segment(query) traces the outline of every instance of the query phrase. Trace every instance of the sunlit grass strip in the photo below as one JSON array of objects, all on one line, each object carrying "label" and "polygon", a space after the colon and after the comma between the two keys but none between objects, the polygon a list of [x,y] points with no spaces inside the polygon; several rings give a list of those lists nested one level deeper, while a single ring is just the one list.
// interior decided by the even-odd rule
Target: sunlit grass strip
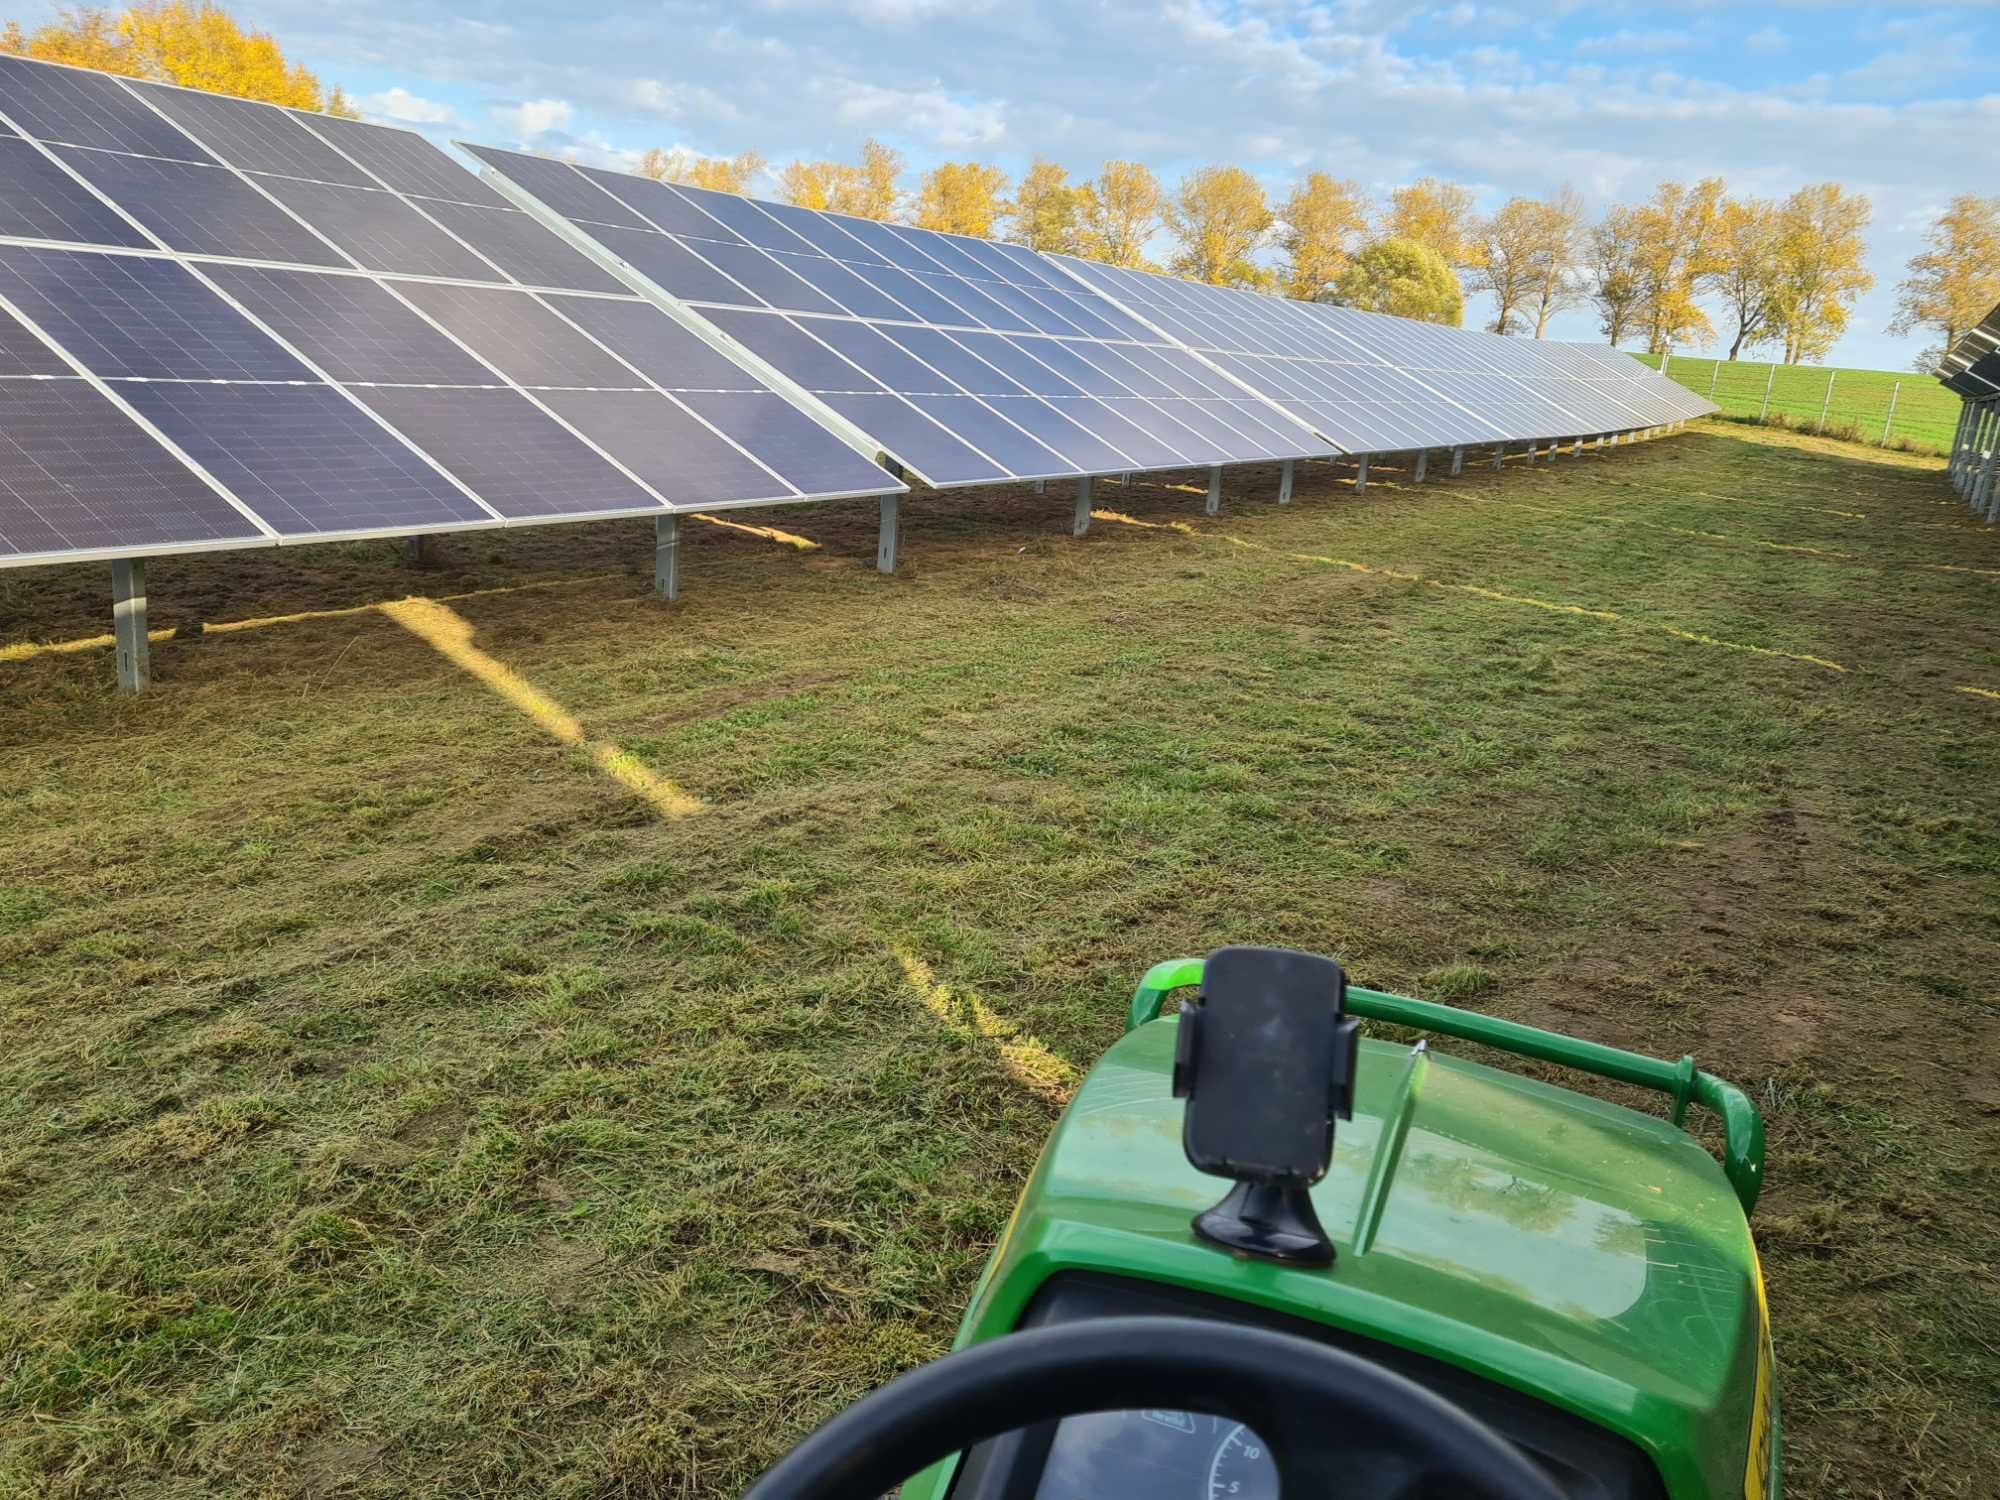
[{"label": "sunlit grass strip", "polygon": [[926,1008],[955,1034],[992,1045],[1007,1072],[1025,1087],[1056,1104],[1066,1103],[1080,1078],[1078,1069],[1048,1049],[1039,1039],[996,1014],[975,995],[958,995],[939,981],[928,963],[901,945],[892,948],[908,982]]},{"label": "sunlit grass strip", "polygon": [[1590,608],[1507,593],[1475,585],[1449,582],[1417,573],[1316,554],[1287,552],[1224,533],[1203,532],[1185,522],[1158,523],[1141,521],[1119,512],[1101,510],[1092,512],[1094,518],[1142,528],[1175,531],[1193,538],[1224,541],[1237,547],[1280,555],[1295,560],[1340,568],[1360,574],[1391,578],[1538,610],[1661,631],[1682,641],[1745,653],[1796,661],[1845,675],[1848,667],[1822,657],[1731,641],[1650,622],[1630,620],[1614,611]]},{"label": "sunlit grass strip", "polygon": [[1959,686],[1954,690],[1959,693],[1996,701],[2000,701],[2000,692],[1972,686]]},{"label": "sunlit grass strip", "polygon": [[[353,617],[384,610],[384,604],[373,602],[361,605],[306,611],[220,622],[201,622],[198,635],[230,634],[275,626]],[[0,663],[23,661],[46,655],[75,653],[95,649],[113,649],[116,643],[114,635],[106,634],[57,642],[22,642],[0,646]],[[448,603],[525,591],[556,588],[611,579],[619,575],[604,573],[572,578],[530,582],[439,596],[440,601]],[[155,644],[176,639],[180,633],[177,626],[148,631],[149,641]]]},{"label": "sunlit grass strip", "polygon": [[772,526],[757,526],[729,520],[705,513],[695,513],[689,518],[722,528],[778,542],[802,551],[820,550],[821,544],[807,537]]},{"label": "sunlit grass strip", "polygon": [[373,607],[421,639],[533,721],[559,743],[585,750],[598,768],[636,794],[646,799],[665,819],[678,819],[702,811],[705,805],[641,763],[635,755],[611,742],[591,742],[579,720],[512,670],[473,644],[473,626],[440,600],[412,598]]}]

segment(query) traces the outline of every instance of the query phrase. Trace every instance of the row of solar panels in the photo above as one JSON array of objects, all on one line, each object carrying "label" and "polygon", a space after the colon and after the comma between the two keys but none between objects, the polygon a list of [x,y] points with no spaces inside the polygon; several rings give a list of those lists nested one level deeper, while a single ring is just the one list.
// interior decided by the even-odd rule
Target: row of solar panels
[{"label": "row of solar panels", "polygon": [[1707,405],[1609,348],[1514,341],[1129,272],[988,242],[797,209],[474,146],[489,184],[413,133],[0,56],[0,563],[20,563],[839,498],[903,489],[881,464],[938,487],[1627,431],[1698,415]]},{"label": "row of solar panels", "polygon": [[1960,336],[1947,352],[1938,369],[1938,377],[1947,388],[1967,401],[1984,402],[2000,397],[2000,306],[1996,306],[1980,323]]}]

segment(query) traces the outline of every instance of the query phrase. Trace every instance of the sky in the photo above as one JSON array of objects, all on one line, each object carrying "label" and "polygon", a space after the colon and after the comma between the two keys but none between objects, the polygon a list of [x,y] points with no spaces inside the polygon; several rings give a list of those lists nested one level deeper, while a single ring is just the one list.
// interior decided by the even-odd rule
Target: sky
[{"label": "sky", "polygon": [[[650,145],[725,156],[749,149],[778,164],[797,156],[854,159],[870,134],[902,150],[915,174],[943,159],[980,158],[1017,174],[1039,153],[1087,178],[1107,156],[1144,160],[1169,184],[1193,167],[1224,161],[1248,167],[1276,198],[1307,170],[1354,178],[1374,196],[1425,174],[1467,183],[1483,209],[1570,183],[1595,211],[1646,196],[1659,180],[1721,175],[1734,192],[1774,196],[1829,178],[1871,199],[1870,266],[1876,278],[1829,363],[1901,370],[1931,338],[1888,335],[1896,283],[1933,218],[1957,192],[2000,193],[2000,95],[1989,82],[2000,47],[2000,0],[1915,5],[1534,0],[1416,4],[1374,0],[732,0],[605,0],[586,13],[548,0],[495,0],[480,7],[426,0],[238,0],[227,7],[358,101],[367,116],[432,134],[627,165]],[[1566,313],[1551,334],[1596,338],[1594,313]]]}]

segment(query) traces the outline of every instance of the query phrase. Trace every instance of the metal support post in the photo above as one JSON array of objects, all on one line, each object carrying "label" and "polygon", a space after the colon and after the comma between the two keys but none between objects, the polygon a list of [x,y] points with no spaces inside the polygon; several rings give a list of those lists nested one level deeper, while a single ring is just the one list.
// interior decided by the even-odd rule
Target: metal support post
[{"label": "metal support post", "polygon": [[1974,408],[1975,415],[1970,434],[1969,450],[1961,469],[1959,488],[1970,507],[1977,509],[1977,487],[1987,451],[1991,445],[1994,407],[1983,405]]},{"label": "metal support post", "polygon": [[1358,456],[1355,484],[1355,489],[1357,494],[1363,493],[1366,488],[1369,464],[1369,454],[1363,453]]},{"label": "metal support post", "polygon": [[676,514],[656,517],[655,591],[662,598],[670,602],[678,598],[680,577],[679,572],[679,541],[680,519]]},{"label": "metal support post", "polygon": [[2000,404],[1989,404],[1980,407],[1981,417],[1976,429],[1972,452],[1968,465],[1968,481],[1965,491],[1969,507],[1977,512],[1985,502],[1994,466],[1996,447],[1996,427],[2000,427]]},{"label": "metal support post", "polygon": [[115,650],[118,686],[125,691],[140,691],[150,684],[150,671],[145,562],[143,558],[112,560],[112,574]]},{"label": "metal support post", "polygon": [[1131,472],[1126,472],[1121,475],[1121,489],[1129,491],[1132,486],[1133,476]]},{"label": "metal support post", "polygon": [[1717,359],[1714,363],[1712,368],[1710,385],[1708,389],[1708,397],[1712,402],[1716,386],[1721,360]]},{"label": "metal support post", "polygon": [[1218,466],[1211,467],[1205,509],[1206,514],[1212,516],[1219,514],[1221,496],[1222,468]]},{"label": "metal support post", "polygon": [[1417,455],[1413,473],[1413,483],[1420,484],[1424,482],[1426,472],[1428,456],[1428,450],[1420,450]]},{"label": "metal support post", "polygon": [[899,545],[899,524],[900,494],[886,494],[879,497],[880,525],[878,540],[877,571],[883,574],[892,574],[896,568]]},{"label": "metal support post", "polygon": [[1958,485],[1961,460],[1965,439],[1965,431],[1971,410],[1969,404],[1961,401],[1961,411],[1955,426],[1948,457],[1947,474],[1954,486]]},{"label": "metal support post", "polygon": [[1287,459],[1282,462],[1279,490],[1277,502],[1281,506],[1289,504],[1292,498],[1294,486],[1294,460]]},{"label": "metal support post", "polygon": [[1493,466],[1496,471],[1503,469],[1505,453],[1504,444],[1496,444],[1494,449]]},{"label": "metal support post", "polygon": [[1464,456],[1464,450],[1462,445],[1451,449],[1451,459],[1450,474],[1455,477],[1462,473]]},{"label": "metal support post", "polygon": [[1528,464],[1531,465],[1535,462],[1537,445],[1534,440],[1530,440],[1527,445],[1526,450],[1526,459]]},{"label": "metal support post", "polygon": [[1091,519],[1093,480],[1092,476],[1084,475],[1078,482],[1076,496],[1073,529],[1073,535],[1079,537],[1084,536],[1088,531]]},{"label": "metal support post", "polygon": [[1034,480],[1034,493],[1039,496],[1046,494],[1046,481],[1041,479]]},{"label": "metal support post", "polygon": [[1881,444],[1886,446],[1889,440],[1894,415],[1900,388],[1900,380],[1892,383],[1892,390],[1882,434]]},{"label": "metal support post", "polygon": [[419,567],[431,564],[436,558],[430,535],[419,534],[406,537],[404,541],[403,558],[405,565],[413,567]]},{"label": "metal support post", "polygon": [[1830,370],[1821,412],[1815,430],[1817,435],[1823,432],[1824,425],[1830,406],[1830,402],[1836,372]]},{"label": "metal support post", "polygon": [[1584,452],[1585,439],[1581,437],[1575,438],[1572,457],[1580,458]]},{"label": "metal support post", "polygon": [[1759,413],[1759,423],[1762,424],[1766,419],[1777,366],[1776,362],[1771,362],[1767,376],[1767,383]]}]

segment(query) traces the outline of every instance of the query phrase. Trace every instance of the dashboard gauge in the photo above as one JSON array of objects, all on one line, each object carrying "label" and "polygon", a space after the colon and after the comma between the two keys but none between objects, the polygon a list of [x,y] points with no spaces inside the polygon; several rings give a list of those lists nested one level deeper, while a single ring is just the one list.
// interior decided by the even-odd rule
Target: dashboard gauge
[{"label": "dashboard gauge", "polygon": [[1216,1448],[1210,1461],[1206,1493],[1208,1500],[1278,1500],[1280,1491],[1277,1469],[1260,1437],[1244,1425],[1236,1424],[1227,1431]]}]

